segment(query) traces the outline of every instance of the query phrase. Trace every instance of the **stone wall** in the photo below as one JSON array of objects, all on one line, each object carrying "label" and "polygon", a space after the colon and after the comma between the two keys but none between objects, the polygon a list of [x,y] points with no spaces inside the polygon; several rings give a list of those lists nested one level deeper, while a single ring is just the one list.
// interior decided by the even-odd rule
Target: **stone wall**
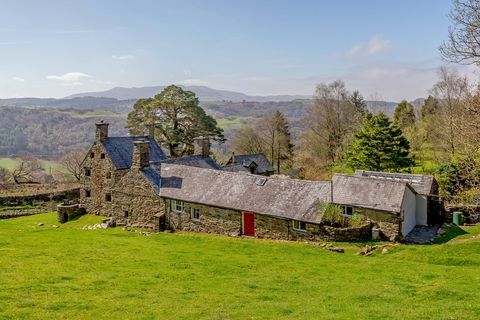
[{"label": "stone wall", "polygon": [[325,233],[328,235],[329,240],[336,241],[348,241],[371,240],[371,229],[374,224],[371,222],[369,222],[364,225],[359,227],[340,228],[336,228],[328,226],[324,226]]},{"label": "stone wall", "polygon": [[354,207],[354,213],[360,214],[367,218],[367,221],[371,222],[380,229],[380,234],[382,238],[391,241],[395,241],[401,239],[400,225],[400,221],[398,215],[394,213],[363,208]]},{"label": "stone wall", "polygon": [[[165,200],[167,213],[166,220],[167,227],[173,230],[181,230],[212,233],[236,235],[241,235],[241,212],[235,210],[225,209],[190,203],[185,202],[185,209],[183,213],[175,212],[172,208],[172,200],[168,199]],[[191,211],[195,208],[200,209],[200,218],[198,222],[191,218]]]},{"label": "stone wall", "polygon": [[[80,181],[82,187],[80,192],[80,196],[82,207],[86,209],[88,213],[99,215],[110,216],[112,215],[112,201],[106,201],[106,195],[111,193],[112,187],[125,175],[128,170],[116,170],[106,151],[101,143],[95,143],[88,152],[82,166],[90,169],[90,176],[86,176],[84,171]],[[90,197],[86,196],[87,191],[90,191]],[[91,156],[93,153],[93,159]]]},{"label": "stone wall", "polygon": [[[221,234],[225,234],[237,236],[242,234],[242,215],[241,211],[214,207],[184,202],[185,209],[183,213],[175,212],[172,208],[172,200],[166,198],[166,222],[169,229],[176,230],[180,230]],[[291,240],[309,240],[313,241],[323,239],[320,226],[316,224],[306,224],[306,231],[297,231],[292,229],[292,224],[291,220],[281,219],[259,214],[255,214],[255,237],[261,238]],[[192,219],[191,213],[193,209],[200,209],[200,220]]]},{"label": "stone wall", "polygon": [[68,204],[62,203],[57,206],[57,219],[60,223],[64,223],[69,221],[73,219],[86,213],[85,209],[79,206],[81,205],[77,204]]},{"label": "stone wall", "polygon": [[150,228],[156,230],[164,229],[159,224],[164,219],[165,207],[165,201],[157,195],[153,187],[145,178],[138,168],[131,168],[111,190],[112,198],[112,207],[110,214],[115,220],[118,225],[125,225],[129,226]]}]

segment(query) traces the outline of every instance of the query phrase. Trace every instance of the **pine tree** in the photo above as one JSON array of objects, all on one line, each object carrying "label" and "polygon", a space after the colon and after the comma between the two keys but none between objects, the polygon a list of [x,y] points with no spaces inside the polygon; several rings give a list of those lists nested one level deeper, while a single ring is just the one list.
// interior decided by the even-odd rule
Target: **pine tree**
[{"label": "pine tree", "polygon": [[353,169],[359,169],[381,171],[398,171],[403,170],[414,165],[414,161],[409,155],[410,146],[408,141],[403,135],[401,130],[397,125],[393,124],[385,114],[381,114],[374,116],[370,114],[367,117],[363,127],[355,136],[353,143],[349,147],[346,156],[346,162],[347,166]]},{"label": "pine tree", "polygon": [[[205,113],[205,111],[200,107],[198,99],[193,92],[185,90],[175,85],[170,85],[152,99],[139,99],[133,107],[133,111],[128,114],[127,125],[130,134],[141,134],[145,132],[145,125],[155,125],[156,131],[156,137],[160,142],[168,148],[172,156],[181,156],[193,152],[193,142],[195,137],[204,136],[208,137],[220,142],[224,142],[223,129],[219,128],[215,119]],[[178,150],[177,146],[183,146],[183,150]]]}]

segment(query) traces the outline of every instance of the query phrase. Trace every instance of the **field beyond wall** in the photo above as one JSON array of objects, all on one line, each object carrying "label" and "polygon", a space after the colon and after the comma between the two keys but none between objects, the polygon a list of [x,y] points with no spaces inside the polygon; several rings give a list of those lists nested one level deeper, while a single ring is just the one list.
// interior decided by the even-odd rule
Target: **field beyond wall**
[{"label": "field beyond wall", "polygon": [[369,257],[354,255],[360,251],[360,245],[344,244],[345,254],[333,253],[313,244],[234,238],[216,235],[185,233],[161,233],[148,236],[119,229],[81,230],[83,226],[96,224],[101,218],[93,216],[85,216],[56,228],[55,213],[50,213],[0,221],[0,319],[476,319],[480,318],[479,290],[480,244],[480,227],[466,227],[446,234],[445,243],[426,246],[396,246],[384,255],[377,253]]}]

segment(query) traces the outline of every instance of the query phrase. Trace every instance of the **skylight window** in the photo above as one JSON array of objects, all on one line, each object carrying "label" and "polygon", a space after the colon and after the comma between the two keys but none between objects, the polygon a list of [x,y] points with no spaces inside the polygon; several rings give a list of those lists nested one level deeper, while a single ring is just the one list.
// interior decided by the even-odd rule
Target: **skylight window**
[{"label": "skylight window", "polygon": [[256,180],[256,185],[259,186],[264,186],[267,180],[266,178],[260,178]]}]

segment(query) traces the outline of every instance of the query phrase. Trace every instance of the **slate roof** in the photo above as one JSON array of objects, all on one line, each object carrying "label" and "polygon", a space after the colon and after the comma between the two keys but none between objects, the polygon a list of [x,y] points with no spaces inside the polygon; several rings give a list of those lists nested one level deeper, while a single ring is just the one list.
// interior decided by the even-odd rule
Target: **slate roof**
[{"label": "slate roof", "polygon": [[[252,174],[228,172],[219,170],[214,170],[171,164],[162,164],[161,171],[161,179],[160,196],[190,202],[212,206],[256,213],[282,218],[299,220],[314,223],[319,223],[322,217],[316,213],[315,205],[317,201],[330,202],[331,182],[312,181],[284,178],[274,178],[260,177]],[[265,185],[261,186],[257,185],[258,179],[266,179]]]},{"label": "slate roof", "polygon": [[335,174],[332,179],[333,187],[333,202],[338,204],[372,209],[400,213],[403,200],[407,188],[409,188],[408,183],[394,180],[379,179],[367,177],[339,174]]},{"label": "slate roof", "polygon": [[138,140],[150,141],[149,150],[150,162],[157,163],[162,160],[167,158],[165,154],[156,141],[145,136],[130,136],[128,137],[109,137],[102,143],[105,149],[117,170],[130,168],[132,164],[133,145],[133,141]]},{"label": "slate roof", "polygon": [[140,169],[140,171],[144,176],[146,179],[152,186],[157,194],[159,193],[160,189],[161,182],[160,173],[160,168],[155,165],[151,165],[148,167]]},{"label": "slate roof", "polygon": [[174,164],[183,165],[201,168],[220,170],[221,169],[219,165],[210,157],[203,157],[199,155],[192,155],[194,156],[189,156],[163,160],[160,162],[167,164]]},{"label": "slate roof", "polygon": [[263,174],[271,172],[273,173],[274,169],[272,165],[263,153],[259,153],[257,154],[235,155],[235,159],[236,163],[235,165],[232,163],[233,159],[231,157],[222,169],[226,171],[237,172],[250,172],[249,166],[253,161],[257,166],[255,173],[259,174]]},{"label": "slate roof", "polygon": [[392,173],[360,170],[355,171],[356,176],[368,177],[380,179],[391,180],[409,183],[415,190],[418,194],[427,195],[431,194],[434,190],[434,184],[436,183],[434,177],[430,175],[407,174],[399,173]]}]

